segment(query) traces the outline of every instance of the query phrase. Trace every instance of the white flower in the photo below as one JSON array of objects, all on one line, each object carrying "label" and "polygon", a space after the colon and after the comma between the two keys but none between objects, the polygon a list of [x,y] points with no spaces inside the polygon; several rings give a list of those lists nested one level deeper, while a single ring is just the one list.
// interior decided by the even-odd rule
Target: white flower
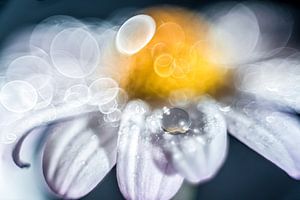
[{"label": "white flower", "polygon": [[[293,52],[285,56],[286,49],[282,49],[290,36],[291,27],[285,23],[287,15],[282,18],[265,7],[252,5],[248,7],[239,4],[219,14],[207,12],[212,24],[209,35],[217,48],[226,49],[227,56],[208,58],[222,66],[231,66],[229,70],[235,72],[224,81],[230,86],[230,92],[222,91],[226,95],[206,95],[203,89],[199,95],[189,95],[181,90],[171,94],[174,98],[154,103],[146,98],[137,100],[127,96],[134,88],[121,89],[122,81],[131,58],[141,51],[154,37],[159,28],[152,17],[143,14],[130,18],[119,29],[107,24],[86,24],[70,17],[63,16],[50,18],[37,26],[32,33],[29,43],[30,49],[21,56],[17,55],[14,49],[5,51],[9,58],[3,62],[8,65],[0,97],[1,127],[1,139],[0,154],[2,161],[0,168],[0,193],[7,179],[7,188],[18,190],[18,178],[29,174],[25,169],[31,166],[20,158],[24,147],[39,143],[40,134],[45,137],[45,143],[37,160],[43,163],[36,168],[43,170],[43,175],[49,188],[57,195],[66,198],[79,198],[91,192],[111,169],[116,165],[119,188],[126,199],[171,199],[179,189],[184,179],[192,183],[199,183],[213,178],[225,160],[228,145],[227,130],[234,136],[285,171],[294,178],[300,179],[300,123],[296,116],[299,111],[300,90],[300,61],[297,53]],[[180,84],[179,70],[159,71],[155,70],[163,79],[171,75]],[[182,43],[178,42],[174,51],[165,58],[173,57],[177,67],[185,62],[175,56],[182,47]],[[280,33],[280,41],[274,31],[284,27],[286,31]],[[38,198],[38,189],[34,187],[32,197]],[[7,198],[20,196],[7,191]],[[268,24],[270,19],[274,19],[277,23]],[[262,10],[267,14],[268,18],[262,17]],[[178,27],[172,24],[174,33]],[[135,76],[137,83],[142,78]]]}]

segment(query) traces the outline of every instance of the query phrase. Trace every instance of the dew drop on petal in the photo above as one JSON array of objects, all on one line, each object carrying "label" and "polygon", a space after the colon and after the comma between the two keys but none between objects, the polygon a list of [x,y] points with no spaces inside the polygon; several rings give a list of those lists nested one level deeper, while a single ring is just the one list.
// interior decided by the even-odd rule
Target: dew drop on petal
[{"label": "dew drop on petal", "polygon": [[125,110],[127,110],[129,117],[130,116],[135,116],[133,115],[137,116],[142,115],[148,112],[149,110],[149,108],[145,102],[138,100],[136,101],[135,101],[128,103],[128,106],[127,104]]},{"label": "dew drop on petal", "polygon": [[116,109],[116,110],[112,112],[107,114],[104,119],[106,122],[118,122],[121,118],[122,112],[118,109]]},{"label": "dew drop on petal", "polygon": [[219,110],[223,112],[227,112],[231,111],[231,107],[229,106],[221,106],[220,105]]},{"label": "dew drop on petal", "polygon": [[6,134],[2,135],[1,140],[1,142],[0,143],[5,144],[10,144],[14,143],[17,139],[17,136],[15,134],[11,133],[10,134]]},{"label": "dew drop on petal", "polygon": [[98,139],[97,134],[96,136],[95,134],[91,136],[91,140],[98,140],[99,138]]},{"label": "dew drop on petal", "polygon": [[37,97],[38,99],[37,93],[35,89],[32,85],[27,82],[18,80],[14,81],[12,81],[7,83],[2,87],[0,95],[0,101],[5,108],[11,112],[22,113],[26,112],[32,109],[33,109],[37,102]]},{"label": "dew drop on petal", "polygon": [[117,34],[116,39],[116,46],[118,50],[122,53],[129,55],[135,54],[145,46],[146,46],[149,41],[151,40],[154,35],[156,27],[155,21],[150,16],[146,15],[137,15],[129,19],[122,25]]},{"label": "dew drop on petal", "polygon": [[87,164],[85,160],[83,160],[78,163],[82,166],[83,166]]},{"label": "dew drop on petal", "polygon": [[167,133],[176,134],[184,133],[188,131],[191,124],[191,120],[188,113],[184,110],[180,108],[173,108],[167,109],[169,108],[164,108],[164,110],[162,118],[162,127]]}]

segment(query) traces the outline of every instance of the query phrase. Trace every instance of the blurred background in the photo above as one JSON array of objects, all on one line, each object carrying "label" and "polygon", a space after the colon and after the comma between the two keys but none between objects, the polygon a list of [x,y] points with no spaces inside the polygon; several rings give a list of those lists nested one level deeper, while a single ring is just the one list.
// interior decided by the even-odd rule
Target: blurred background
[{"label": "blurred background", "polygon": [[[195,186],[185,184],[179,193],[175,198],[177,200],[252,200],[300,200],[300,181],[296,181],[287,176],[283,171],[235,139],[231,137],[230,141],[228,158],[218,174],[212,181]],[[79,18],[95,17],[103,19],[109,18],[121,9],[128,8],[141,8],[161,4],[168,4],[181,6],[196,9],[200,9],[213,4],[225,1],[203,0],[111,0],[107,1],[103,0],[0,0],[0,49],[7,39],[17,31],[23,28],[37,23],[50,16],[60,14],[73,16]],[[84,200],[105,199],[111,199],[118,200],[123,198],[118,189],[115,174],[115,169],[102,182],[96,189],[87,196],[83,198]],[[278,4],[289,9],[294,19],[294,31],[289,46],[300,49],[300,7],[296,2],[283,0],[279,1],[267,1],[273,3]]]}]

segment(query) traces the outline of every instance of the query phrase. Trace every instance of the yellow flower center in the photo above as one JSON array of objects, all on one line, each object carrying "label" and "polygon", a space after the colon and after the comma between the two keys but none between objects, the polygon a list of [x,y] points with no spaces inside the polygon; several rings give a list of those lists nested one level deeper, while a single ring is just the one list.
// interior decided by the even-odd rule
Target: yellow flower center
[{"label": "yellow flower center", "polygon": [[160,9],[148,9],[145,13],[149,15],[156,21],[156,31],[150,42],[141,50],[129,58],[129,66],[126,77],[121,83],[131,98],[141,98],[147,100],[165,100],[167,99],[177,101],[186,98],[190,99],[205,94],[214,95],[221,86],[224,85],[225,77],[228,74],[226,69],[212,60],[220,56],[220,52],[217,52],[209,38],[209,25],[194,13],[179,9],[170,9],[172,8]]}]

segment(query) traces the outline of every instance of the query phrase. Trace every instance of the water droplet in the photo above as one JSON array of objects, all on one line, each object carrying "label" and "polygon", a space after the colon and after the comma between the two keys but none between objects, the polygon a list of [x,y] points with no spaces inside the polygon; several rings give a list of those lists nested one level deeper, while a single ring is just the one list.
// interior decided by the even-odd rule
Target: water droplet
[{"label": "water droplet", "polygon": [[275,121],[275,117],[273,116],[268,116],[267,115],[266,120],[268,123],[273,123]]},{"label": "water droplet", "polygon": [[270,85],[265,87],[267,88],[266,89],[271,92],[278,92],[279,90],[278,91],[278,86],[274,85]]},{"label": "water droplet", "polygon": [[200,132],[200,130],[196,128],[194,128],[193,131],[195,134],[199,134]]},{"label": "water droplet", "polygon": [[91,138],[91,140],[97,140],[98,139],[97,135],[92,135]]},{"label": "water droplet", "polygon": [[10,144],[14,143],[17,139],[17,136],[16,135],[11,133],[12,134],[7,134],[3,137],[5,138],[2,138],[2,143],[5,144]]},{"label": "water droplet", "polygon": [[230,106],[220,106],[219,109],[220,111],[224,112],[228,112],[232,109],[231,108]]},{"label": "water droplet", "polygon": [[122,113],[119,109],[114,110],[113,112],[106,114],[104,120],[107,122],[116,122],[120,121]]},{"label": "water droplet", "polygon": [[79,164],[83,166],[87,164],[85,160],[82,160],[82,162],[81,160]]},{"label": "water droplet", "polygon": [[167,132],[173,134],[177,134],[184,133],[188,131],[191,124],[191,121],[188,113],[184,110],[180,108],[171,108],[169,109],[164,109],[164,111],[162,121],[162,128]]}]

